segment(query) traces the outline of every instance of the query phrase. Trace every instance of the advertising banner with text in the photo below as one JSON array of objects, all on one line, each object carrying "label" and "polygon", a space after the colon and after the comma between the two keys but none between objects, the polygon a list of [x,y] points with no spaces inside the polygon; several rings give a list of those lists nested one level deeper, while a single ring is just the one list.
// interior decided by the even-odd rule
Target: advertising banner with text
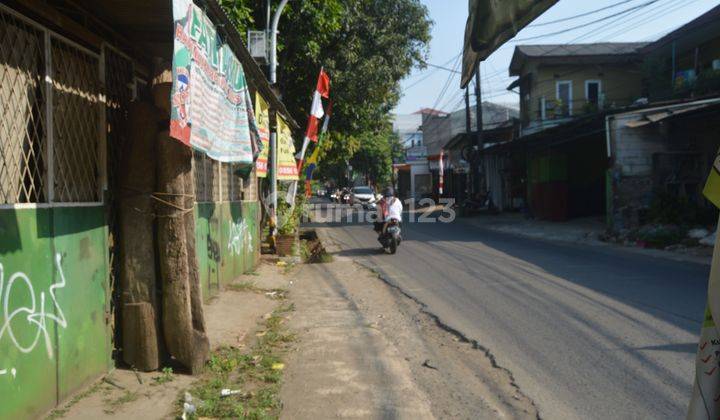
[{"label": "advertising banner with text", "polygon": [[222,44],[215,27],[205,13],[190,0],[173,0],[174,37],[172,106],[170,128],[170,135],[185,144],[204,152],[211,158],[219,161],[252,164],[253,157],[248,110],[252,105],[242,65],[227,44]]},{"label": "advertising banner with text", "polygon": [[262,178],[267,177],[269,154],[269,134],[270,130],[269,107],[260,94],[256,93],[255,108],[256,120],[262,148],[256,162],[256,171],[257,177]]},{"label": "advertising banner with text", "polygon": [[291,131],[283,119],[278,116],[277,119],[277,132],[278,154],[278,172],[277,179],[291,181],[298,180],[298,176],[299,174],[295,157],[296,152]]}]

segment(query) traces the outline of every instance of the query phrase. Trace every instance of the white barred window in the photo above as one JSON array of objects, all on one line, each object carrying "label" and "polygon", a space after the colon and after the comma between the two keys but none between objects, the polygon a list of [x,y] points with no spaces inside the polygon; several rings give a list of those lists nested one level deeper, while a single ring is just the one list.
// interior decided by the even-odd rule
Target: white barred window
[{"label": "white barred window", "polygon": [[67,40],[18,14],[0,4],[0,114],[0,206],[29,203],[95,203],[101,201],[101,185],[105,165],[101,163],[102,129],[101,123],[104,113],[101,92],[100,56]]}]

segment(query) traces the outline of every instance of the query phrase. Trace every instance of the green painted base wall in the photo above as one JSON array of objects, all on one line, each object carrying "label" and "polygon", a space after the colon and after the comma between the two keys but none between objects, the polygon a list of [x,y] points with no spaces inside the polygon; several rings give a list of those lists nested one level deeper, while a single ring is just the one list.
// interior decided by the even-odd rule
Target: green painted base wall
[{"label": "green painted base wall", "polygon": [[0,209],[0,396],[0,419],[32,418],[46,411],[84,385],[112,367],[108,299],[107,231],[104,207],[69,208]]},{"label": "green painted base wall", "polygon": [[[18,419],[35,418],[51,409],[88,383],[113,368],[109,302],[108,233],[104,206],[92,207],[20,209],[0,209],[0,419]],[[259,260],[259,204],[255,201],[196,204],[196,246],[204,299],[208,299],[220,290],[220,285],[228,283],[241,274],[254,271]]]},{"label": "green painted base wall", "polygon": [[228,283],[241,274],[254,271],[259,260],[259,223],[260,209],[257,201],[246,202],[197,203],[195,208],[196,226],[196,249],[204,300],[206,300],[219,292],[220,286]]}]

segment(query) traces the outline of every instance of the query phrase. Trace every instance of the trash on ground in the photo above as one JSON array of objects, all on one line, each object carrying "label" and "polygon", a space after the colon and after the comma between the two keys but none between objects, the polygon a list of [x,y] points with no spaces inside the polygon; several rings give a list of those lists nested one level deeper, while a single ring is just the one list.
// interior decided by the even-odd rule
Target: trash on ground
[{"label": "trash on ground", "polygon": [[240,394],[243,391],[239,390],[233,390],[226,388],[221,390],[221,396],[224,397],[232,395]]},{"label": "trash on ground", "polygon": [[271,367],[272,370],[283,370],[285,366],[284,363],[273,363]]},{"label": "trash on ground", "polygon": [[120,389],[125,389],[125,387],[119,384],[112,379],[108,377],[104,377],[102,381]]},{"label": "trash on ground", "polygon": [[182,420],[186,420],[196,413],[196,408],[193,403],[193,399],[190,393],[186,392],[185,391],[184,398]]},{"label": "trash on ground", "polygon": [[429,359],[426,359],[422,364],[422,366],[428,368],[436,370],[438,370],[438,368],[432,364],[431,363]]}]

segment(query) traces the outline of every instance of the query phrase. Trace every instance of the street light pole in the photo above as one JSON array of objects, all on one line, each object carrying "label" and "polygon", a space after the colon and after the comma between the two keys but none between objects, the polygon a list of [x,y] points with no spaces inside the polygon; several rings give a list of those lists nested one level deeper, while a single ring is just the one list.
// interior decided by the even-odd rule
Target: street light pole
[{"label": "street light pole", "polygon": [[[278,202],[277,173],[277,161],[278,157],[277,148],[277,123],[276,129],[270,133],[271,183],[272,211],[271,218],[275,226],[273,236],[277,228],[277,206]],[[289,0],[281,0],[281,1],[274,15],[270,32],[271,41],[270,50],[269,70],[270,76],[270,85],[275,86],[277,82],[277,29],[282,11]]]}]

